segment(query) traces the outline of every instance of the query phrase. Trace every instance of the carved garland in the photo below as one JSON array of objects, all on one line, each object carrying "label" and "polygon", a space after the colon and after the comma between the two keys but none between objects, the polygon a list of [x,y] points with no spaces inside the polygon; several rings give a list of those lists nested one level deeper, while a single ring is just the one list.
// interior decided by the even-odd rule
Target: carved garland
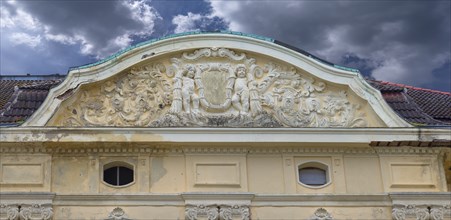
[{"label": "carved garland", "polygon": [[181,57],[170,59],[171,64],[167,69],[161,62],[132,69],[127,73],[104,82],[100,88],[91,89],[90,93],[82,93],[78,103],[68,109],[71,115],[56,125],[73,126],[127,126],[150,127],[181,127],[185,126],[198,127],[366,127],[367,123],[359,105],[350,103],[345,91],[338,91],[327,90],[325,82],[317,82],[312,78],[299,74],[295,68],[274,63],[267,63],[263,68],[256,64],[256,59],[248,58],[245,53],[238,54],[226,48],[204,48],[190,53],[183,53]]}]

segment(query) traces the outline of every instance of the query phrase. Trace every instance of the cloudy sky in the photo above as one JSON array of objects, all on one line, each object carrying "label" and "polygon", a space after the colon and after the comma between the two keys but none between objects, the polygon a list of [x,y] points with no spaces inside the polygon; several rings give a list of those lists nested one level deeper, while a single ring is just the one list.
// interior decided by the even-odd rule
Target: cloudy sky
[{"label": "cloudy sky", "polygon": [[68,68],[94,62],[128,46],[150,39],[181,32],[196,30],[206,31],[219,30],[230,30],[267,36],[303,49],[317,56],[337,64],[357,68],[366,76],[382,80],[445,91],[451,91],[451,2],[447,0],[412,0],[382,1],[362,0],[336,1],[332,0],[308,0],[286,1],[282,0],[262,1],[242,1],[152,0],[18,0],[12,1],[0,0],[1,4],[1,75],[32,73],[37,74],[67,73]]}]

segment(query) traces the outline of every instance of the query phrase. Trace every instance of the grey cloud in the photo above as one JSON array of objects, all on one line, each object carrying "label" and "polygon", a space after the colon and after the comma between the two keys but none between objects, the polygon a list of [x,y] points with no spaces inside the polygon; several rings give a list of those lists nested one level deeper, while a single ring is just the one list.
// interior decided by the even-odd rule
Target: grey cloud
[{"label": "grey cloud", "polygon": [[134,9],[127,7],[125,3],[133,4],[133,1],[16,1],[15,6],[24,10],[40,21],[46,28],[47,34],[56,35],[63,35],[77,40],[81,43],[88,44],[93,47],[91,50],[94,55],[106,56],[114,50],[121,49],[121,45],[117,45],[113,43],[115,39],[121,36],[143,35],[144,34],[150,35],[153,30],[153,20],[159,19],[158,13],[154,10],[151,11],[153,17],[148,20],[141,20],[145,15],[133,16],[143,8],[141,6]]},{"label": "grey cloud", "polygon": [[239,27],[240,31],[268,36],[299,47],[326,59],[339,64],[345,63],[345,56],[350,55],[360,58],[359,66],[368,69],[372,70],[373,76],[379,79],[395,81],[420,86],[434,81],[449,80],[436,78],[432,75],[433,70],[438,68],[450,61],[450,15],[451,3],[446,1],[248,1],[229,4],[240,4],[234,7],[226,7],[227,2],[211,2],[217,13],[222,15],[234,26]]}]

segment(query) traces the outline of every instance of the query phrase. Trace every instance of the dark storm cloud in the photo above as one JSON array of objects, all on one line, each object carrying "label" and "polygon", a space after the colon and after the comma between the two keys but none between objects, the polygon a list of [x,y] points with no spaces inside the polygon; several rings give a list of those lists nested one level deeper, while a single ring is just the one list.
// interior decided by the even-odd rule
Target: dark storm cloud
[{"label": "dark storm cloud", "polygon": [[[338,64],[349,63],[357,63],[358,67],[370,71],[373,76],[380,79],[412,84],[419,86],[445,80],[449,82],[449,77],[437,78],[444,74],[431,74],[435,70],[450,62],[450,1],[257,1],[233,2],[211,1],[216,14],[224,17],[231,23],[231,27],[240,31],[268,36],[302,48],[313,53]],[[346,62],[349,56],[355,57],[359,62]]]},{"label": "dark storm cloud", "polygon": [[152,34],[155,20],[160,19],[159,14],[145,1],[131,1],[16,1],[13,3],[5,3],[4,9],[10,11],[21,10],[30,15],[39,22],[44,33],[43,37],[48,40],[52,40],[67,44],[73,44],[78,43],[82,45],[82,54],[92,54],[98,56],[105,56],[128,45],[134,35],[149,36]]}]

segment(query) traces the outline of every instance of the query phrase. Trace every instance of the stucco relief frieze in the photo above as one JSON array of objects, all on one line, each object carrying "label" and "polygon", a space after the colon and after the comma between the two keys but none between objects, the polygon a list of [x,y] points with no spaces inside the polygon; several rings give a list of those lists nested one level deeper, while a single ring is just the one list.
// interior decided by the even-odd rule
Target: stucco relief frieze
[{"label": "stucco relief frieze", "polygon": [[185,210],[185,219],[190,220],[204,219],[213,220],[234,220],[232,219],[249,220],[250,218],[250,211],[248,206],[242,205],[219,205],[211,204],[209,205],[188,205]]},{"label": "stucco relief frieze", "polygon": [[0,204],[0,219],[3,220],[18,220],[19,218],[19,206],[16,204]]},{"label": "stucco relief frieze", "polygon": [[81,95],[75,103],[67,108],[69,115],[56,122],[56,125],[73,126],[126,126],[149,127],[313,127],[364,127],[369,125],[359,104],[351,103],[345,91],[328,89],[326,83],[304,75],[293,67],[272,62],[258,65],[256,59],[248,57],[245,53],[237,53],[232,50],[224,48],[203,48],[190,53],[185,52],[181,56],[171,58],[168,66],[160,62],[133,68],[127,72],[103,82],[101,86],[81,91]]},{"label": "stucco relief frieze", "polygon": [[20,213],[20,219],[23,220],[47,220],[52,219],[53,215],[53,210],[50,204],[29,204],[31,205],[24,204],[26,205],[21,205],[19,215]]},{"label": "stucco relief frieze", "polygon": [[394,220],[404,220],[408,219],[425,220],[442,220],[446,219],[451,218],[451,207],[448,205],[411,205],[395,204],[392,210],[392,216]]}]

